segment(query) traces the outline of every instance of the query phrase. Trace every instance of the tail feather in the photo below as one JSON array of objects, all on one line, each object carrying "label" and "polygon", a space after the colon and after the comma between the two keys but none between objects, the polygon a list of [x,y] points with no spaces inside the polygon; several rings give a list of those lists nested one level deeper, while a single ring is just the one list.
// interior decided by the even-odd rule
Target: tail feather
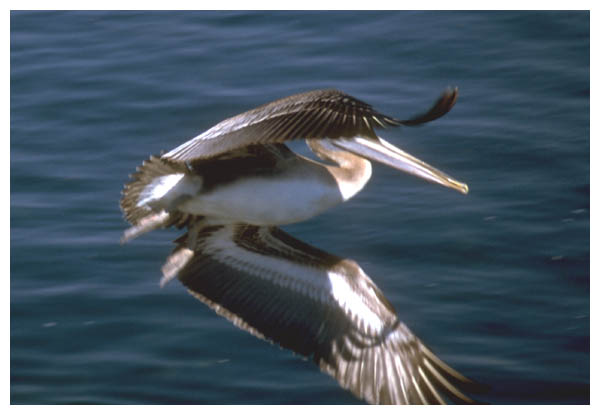
[{"label": "tail feather", "polygon": [[[132,180],[125,185],[122,194],[120,205],[125,219],[135,227],[144,228],[144,223],[150,220],[165,211],[161,208],[154,208],[141,200],[149,187],[156,180],[163,176],[167,176],[177,174],[185,174],[189,172],[187,166],[184,164],[168,161],[157,156],[151,156],[149,159],[145,160],[141,166],[137,167],[136,172],[130,175]],[[174,212],[169,212],[168,220],[161,224],[163,227],[176,226],[180,228],[187,225],[192,215],[176,211]]]}]

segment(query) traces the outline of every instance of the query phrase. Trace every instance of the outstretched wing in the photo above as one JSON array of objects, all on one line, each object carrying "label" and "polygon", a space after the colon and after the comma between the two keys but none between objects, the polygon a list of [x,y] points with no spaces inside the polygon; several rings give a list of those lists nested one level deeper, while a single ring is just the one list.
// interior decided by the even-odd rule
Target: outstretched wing
[{"label": "outstretched wing", "polygon": [[[454,385],[469,386],[470,381],[443,363],[398,319],[392,306],[373,282],[354,261],[340,258],[303,243],[275,227],[261,227],[240,224],[223,226],[207,226],[199,231],[192,257],[180,271],[178,277],[193,295],[239,327],[261,338],[313,359],[323,371],[337,379],[341,386],[370,403],[379,404],[411,404],[444,403],[447,398],[461,403],[474,403]],[[173,255],[187,250],[190,236],[186,234],[180,239]]]},{"label": "outstretched wing", "polygon": [[382,114],[376,111],[368,104],[337,90],[317,90],[294,95],[272,102],[225,120],[203,133],[165,154],[163,158],[180,162],[188,162],[193,160],[213,157],[252,144],[280,143],[291,139],[348,138],[359,136],[375,138],[374,128],[403,125],[412,126],[424,123],[443,116],[453,107],[458,95],[458,89],[447,89],[429,111],[407,120],[400,120]]}]

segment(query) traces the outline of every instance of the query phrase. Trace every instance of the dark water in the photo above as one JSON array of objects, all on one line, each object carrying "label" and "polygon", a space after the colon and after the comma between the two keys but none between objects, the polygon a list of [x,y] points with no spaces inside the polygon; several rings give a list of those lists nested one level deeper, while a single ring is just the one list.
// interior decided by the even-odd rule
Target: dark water
[{"label": "dark water", "polygon": [[339,255],[356,259],[386,294],[407,324],[449,364],[492,388],[480,398],[492,403],[589,403],[590,296],[590,138],[589,12],[405,12],[299,13],[29,12],[11,14],[11,403],[143,403],[351,404],[359,402],[309,363],[238,330],[190,296],[177,282],[159,289],[160,268],[178,232],[158,231],[121,248],[117,242],[125,226],[118,205],[121,187],[138,164],[149,155],[172,148],[227,117],[279,97],[315,88],[336,87],[371,103],[385,113],[405,118],[428,107],[447,85],[460,87],[460,101],[447,117],[421,128],[384,131],[382,136],[470,185],[468,197],[376,165],[371,183],[352,201],[312,220],[285,228],[297,237]]}]

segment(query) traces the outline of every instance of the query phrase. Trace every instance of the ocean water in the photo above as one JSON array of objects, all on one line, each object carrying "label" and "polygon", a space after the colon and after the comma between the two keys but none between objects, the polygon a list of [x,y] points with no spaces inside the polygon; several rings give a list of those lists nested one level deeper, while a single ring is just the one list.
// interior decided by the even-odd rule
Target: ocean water
[{"label": "ocean water", "polygon": [[291,93],[326,87],[339,88],[388,114],[404,118],[426,109],[446,86],[459,86],[460,96],[455,108],[443,118],[422,127],[382,131],[381,136],[471,186],[467,197],[376,164],[370,184],[351,201],[307,222],[284,227],[292,235],[335,254],[356,260],[381,288],[408,326],[445,361],[467,376],[489,386],[489,390],[477,398],[493,404],[589,404],[590,359],[590,12],[11,12],[11,203],[10,348],[11,403],[21,404],[361,404],[310,363],[239,330],[187,294],[176,281],[159,289],[160,268],[179,231],[158,231],[120,247],[119,238],[126,226],[119,209],[120,190],[134,168],[150,155],[169,150],[225,118]]}]

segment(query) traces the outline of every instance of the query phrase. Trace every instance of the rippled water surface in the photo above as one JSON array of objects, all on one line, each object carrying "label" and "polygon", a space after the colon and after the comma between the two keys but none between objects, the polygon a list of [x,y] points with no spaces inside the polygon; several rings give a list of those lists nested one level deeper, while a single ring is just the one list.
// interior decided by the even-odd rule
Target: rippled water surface
[{"label": "rippled water surface", "polygon": [[118,207],[121,188],[131,172],[148,156],[172,148],[223,119],[277,98],[309,89],[336,87],[368,102],[383,112],[404,118],[426,109],[447,85],[460,87],[460,101],[446,117],[420,128],[382,131],[386,139],[469,184],[471,192],[466,196],[377,165],[370,183],[355,199],[312,220],[284,228],[293,235],[330,252],[357,260],[384,292],[408,326],[449,364],[492,389],[478,398],[493,403],[589,403],[589,306],[590,130],[589,13],[585,12],[298,12],[272,13],[250,12],[12,12],[11,27],[11,402],[16,404],[127,403],[351,404],[360,402],[310,363],[241,331],[194,299],[176,282],[159,289],[160,268],[178,231],[157,231],[123,247],[117,242],[126,226]]}]

